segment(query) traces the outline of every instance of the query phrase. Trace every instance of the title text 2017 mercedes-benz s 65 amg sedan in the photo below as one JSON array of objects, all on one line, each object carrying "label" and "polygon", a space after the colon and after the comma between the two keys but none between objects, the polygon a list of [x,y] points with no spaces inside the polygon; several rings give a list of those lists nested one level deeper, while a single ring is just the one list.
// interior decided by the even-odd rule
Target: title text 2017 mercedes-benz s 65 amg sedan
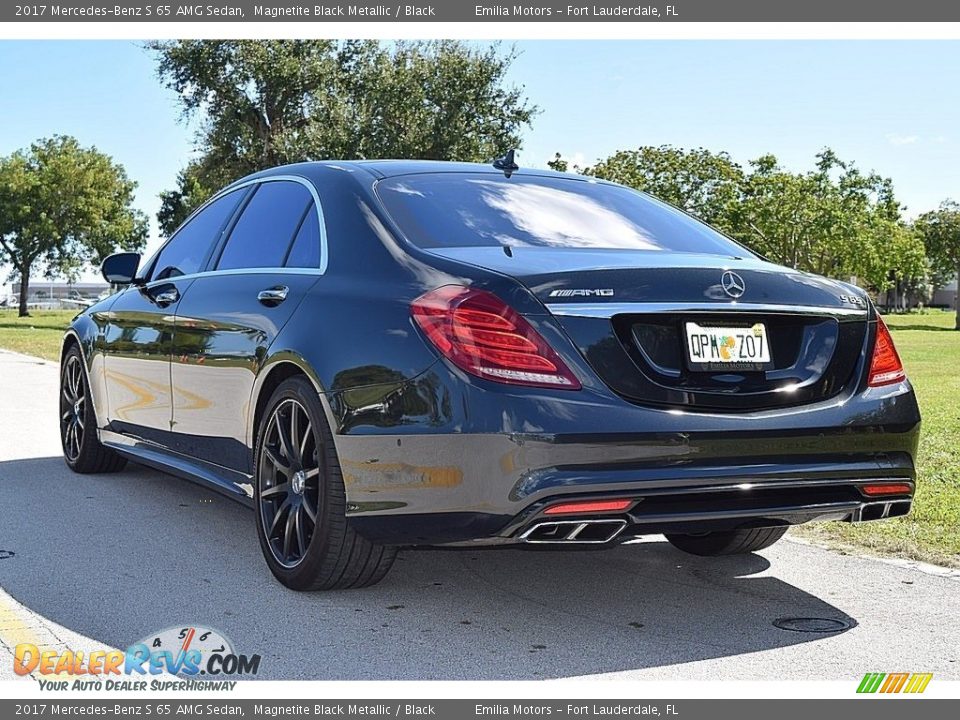
[{"label": "title text 2017 mercedes-benz s 65 amg sedan", "polygon": [[679,549],[700,555],[744,553],[770,546],[793,524],[816,520],[863,521],[905,515],[914,495],[919,410],[889,332],[865,294],[854,286],[771,264],[691,217],[634,190],[592,178],[521,169],[501,161],[492,166],[418,161],[308,162],[264,171],[227,186],[190,217],[148,262],[131,253],[114,254],[102,264],[106,280],[127,287],[76,316],[63,343],[60,424],[66,463],[79,473],[116,471],[129,459],[207,483],[253,506],[260,544],[273,575],[292,589],[364,587],[382,579],[400,546],[602,546],[661,532]]}]

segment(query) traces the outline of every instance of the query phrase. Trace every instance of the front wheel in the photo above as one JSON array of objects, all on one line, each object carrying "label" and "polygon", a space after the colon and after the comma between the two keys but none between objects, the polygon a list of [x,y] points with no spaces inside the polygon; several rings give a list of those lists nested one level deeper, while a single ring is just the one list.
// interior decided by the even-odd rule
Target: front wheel
[{"label": "front wheel", "polygon": [[316,390],[305,377],[293,377],[280,384],[269,401],[260,424],[255,455],[256,486],[255,493],[257,530],[262,550],[270,570],[281,583],[294,590],[322,590],[365,587],[380,582],[394,562],[397,549],[372,543],[356,533],[347,525],[345,491],[340,467],[333,442]]},{"label": "front wheel", "polygon": [[666,539],[678,549],[691,554],[702,556],[714,556],[744,554],[749,553],[769,547],[778,541],[788,531],[786,526],[712,532],[697,535],[677,534],[666,534]]},{"label": "front wheel", "polygon": [[90,388],[81,351],[75,344],[64,355],[61,371],[59,406],[61,441],[65,462],[76,473],[104,473],[120,471],[125,465],[126,459],[101,444],[97,435],[97,422],[90,398]]}]

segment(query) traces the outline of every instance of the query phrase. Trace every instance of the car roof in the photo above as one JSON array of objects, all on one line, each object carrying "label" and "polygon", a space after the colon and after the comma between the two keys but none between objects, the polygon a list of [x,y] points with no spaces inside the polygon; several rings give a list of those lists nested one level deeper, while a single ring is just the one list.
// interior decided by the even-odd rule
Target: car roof
[{"label": "car roof", "polygon": [[[404,175],[430,173],[482,173],[502,175],[504,171],[493,167],[492,163],[476,163],[430,160],[402,159],[371,159],[369,160],[330,160],[306,162],[275,167],[250,175],[242,180],[288,174],[296,174],[308,177],[313,174],[328,171],[365,171],[379,179]],[[571,178],[577,176],[545,169],[522,167],[512,173],[520,175],[553,176]]]}]

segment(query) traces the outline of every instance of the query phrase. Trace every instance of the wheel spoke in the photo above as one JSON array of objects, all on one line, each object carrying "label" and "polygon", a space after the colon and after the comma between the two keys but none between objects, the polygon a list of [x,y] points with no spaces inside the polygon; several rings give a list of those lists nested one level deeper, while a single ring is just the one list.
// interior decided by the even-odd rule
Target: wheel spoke
[{"label": "wheel spoke", "polygon": [[295,516],[295,529],[297,544],[300,556],[302,556],[306,551],[307,542],[306,542],[302,519],[303,509],[302,503],[297,509]]},{"label": "wheel spoke", "polygon": [[302,506],[305,512],[309,519],[315,526],[316,522],[316,511],[315,507],[311,505],[311,501],[304,495]]},{"label": "wheel spoke", "polygon": [[291,510],[287,512],[287,517],[283,541],[283,554],[284,558],[290,558],[290,553],[291,543],[293,539],[293,533],[295,512]]},{"label": "wheel spoke", "polygon": [[306,452],[307,443],[312,436],[312,426],[308,418],[299,448],[299,460],[303,463],[305,458],[307,457]]},{"label": "wheel spoke", "polygon": [[288,447],[296,454],[295,461],[299,461],[301,456],[299,451],[300,431],[300,406],[296,403],[291,403],[290,416],[290,422],[289,426],[290,430]]},{"label": "wheel spoke", "polygon": [[72,414],[72,410],[68,410],[63,413],[60,419],[64,422],[68,422],[66,421],[70,420]]},{"label": "wheel spoke", "polygon": [[319,467],[305,470],[305,479],[309,480],[315,477],[319,476]]},{"label": "wheel spoke", "polygon": [[289,483],[284,482],[262,490],[261,493],[261,497],[265,499],[274,497],[280,495],[287,495],[289,492]]},{"label": "wheel spoke", "polygon": [[267,534],[268,538],[272,538],[280,523],[280,521],[285,512],[290,506],[289,498],[286,498],[277,510],[274,516]]},{"label": "wheel spoke", "polygon": [[289,464],[282,459],[273,448],[265,444],[264,448],[264,452],[266,456],[274,466],[286,475],[289,470]]},{"label": "wheel spoke", "polygon": [[275,421],[279,439],[281,453],[286,457],[288,464],[292,464],[296,459],[293,454],[292,443],[289,434],[289,430],[281,420],[279,412],[277,413]]},{"label": "wheel spoke", "polygon": [[75,458],[79,456],[80,446],[78,430],[75,420],[70,424],[68,437],[69,443],[69,448],[71,453],[71,457]]}]

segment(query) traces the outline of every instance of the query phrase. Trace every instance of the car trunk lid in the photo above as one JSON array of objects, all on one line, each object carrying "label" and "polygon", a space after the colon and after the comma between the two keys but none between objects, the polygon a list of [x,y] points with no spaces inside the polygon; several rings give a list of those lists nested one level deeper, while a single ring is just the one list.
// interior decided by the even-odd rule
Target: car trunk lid
[{"label": "car trunk lid", "polygon": [[[619,395],[638,403],[728,411],[751,411],[813,402],[833,397],[858,381],[869,334],[869,306],[863,294],[846,284],[774,265],[755,258],[642,251],[482,247],[435,250],[441,255],[510,275],[525,285],[554,316],[601,379]],[[750,329],[760,326],[770,346],[770,361],[762,365],[729,365],[705,367],[692,362],[687,337],[688,322],[705,328]]]}]

